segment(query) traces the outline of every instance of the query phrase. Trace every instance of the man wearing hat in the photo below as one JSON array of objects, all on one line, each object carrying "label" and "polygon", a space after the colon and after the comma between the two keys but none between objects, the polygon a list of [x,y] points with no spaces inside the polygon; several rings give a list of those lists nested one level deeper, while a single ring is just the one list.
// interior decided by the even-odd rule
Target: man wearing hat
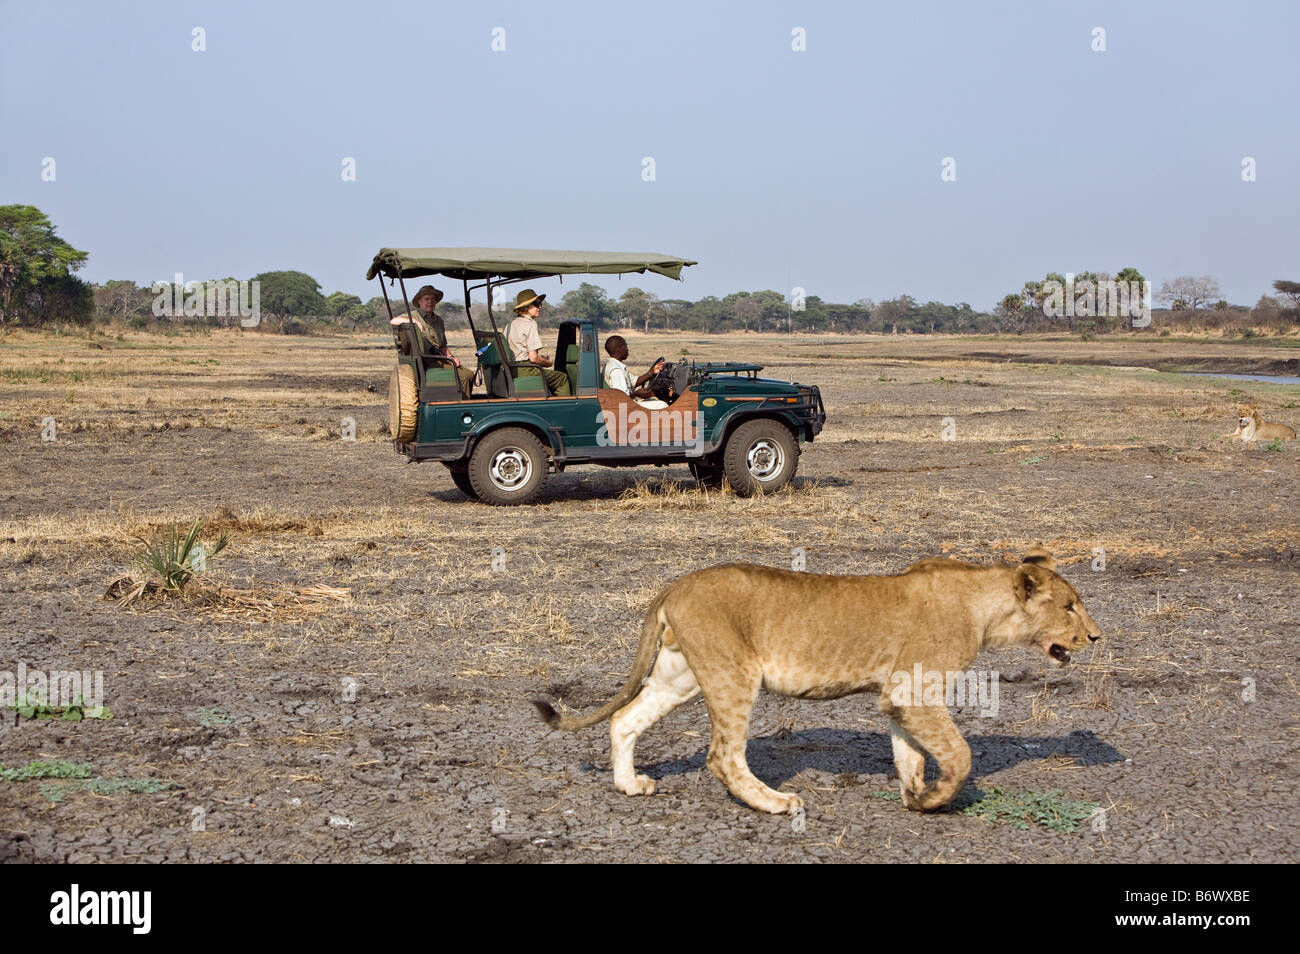
[{"label": "man wearing hat", "polygon": [[568,375],[552,368],[552,361],[540,352],[542,344],[536,320],[540,313],[540,305],[546,296],[537,294],[531,289],[526,289],[517,295],[514,311],[516,316],[507,327],[507,342],[514,356],[517,376],[544,376],[549,391],[558,396],[570,396],[571,392]]},{"label": "man wearing hat", "polygon": [[471,395],[475,373],[461,365],[460,361],[453,356],[448,349],[443,319],[436,314],[436,306],[444,297],[442,292],[429,284],[418,289],[414,297],[415,310],[406,315],[394,317],[390,323],[395,326],[410,322],[414,327],[420,353],[441,355],[451,358],[462,395],[468,399]]}]

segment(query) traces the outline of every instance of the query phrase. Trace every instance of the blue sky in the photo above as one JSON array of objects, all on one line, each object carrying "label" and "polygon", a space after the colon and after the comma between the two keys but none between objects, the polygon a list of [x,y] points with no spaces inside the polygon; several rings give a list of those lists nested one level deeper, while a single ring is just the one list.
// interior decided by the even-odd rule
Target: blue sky
[{"label": "blue sky", "polygon": [[[984,308],[1046,271],[1141,269],[1150,279],[1212,274],[1231,301],[1252,304],[1278,278],[1300,279],[1300,132],[1293,118],[1300,84],[1300,4],[1279,2],[891,3],[233,3],[0,3],[0,202],[33,204],[50,214],[62,237],[90,253],[88,280],[237,277],[280,268],[307,271],[329,292],[378,293],[363,271],[380,246],[489,246],[659,251],[700,260],[680,284],[655,276],[598,281],[614,294],[634,284],[668,298],[798,286],[831,302],[909,295]],[[356,182],[341,180],[343,157],[356,159]],[[1255,159],[1257,181],[1242,182],[1243,157]],[[956,159],[956,181],[941,181],[943,158]],[[806,52],[791,50],[793,29],[806,30]],[[1092,51],[1094,27],[1105,28],[1106,52]],[[193,28],[205,30],[206,51],[191,50]],[[55,159],[55,182],[41,181],[44,158]],[[643,158],[654,158],[656,181],[642,181]],[[505,29],[505,52],[491,50],[496,27]]]}]

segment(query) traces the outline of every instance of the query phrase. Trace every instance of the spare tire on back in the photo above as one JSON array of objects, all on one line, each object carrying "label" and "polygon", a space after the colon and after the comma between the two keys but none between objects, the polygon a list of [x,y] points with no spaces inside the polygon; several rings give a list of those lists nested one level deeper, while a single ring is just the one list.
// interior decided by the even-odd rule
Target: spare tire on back
[{"label": "spare tire on back", "polygon": [[414,366],[404,363],[399,363],[394,369],[390,378],[389,393],[389,428],[392,439],[406,443],[416,438],[419,402],[418,387]]}]

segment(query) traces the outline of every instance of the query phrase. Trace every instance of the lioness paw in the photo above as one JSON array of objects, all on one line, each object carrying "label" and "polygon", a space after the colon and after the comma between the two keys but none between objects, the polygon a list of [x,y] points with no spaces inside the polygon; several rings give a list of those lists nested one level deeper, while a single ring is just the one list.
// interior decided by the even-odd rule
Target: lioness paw
[{"label": "lioness paw", "polygon": [[636,775],[631,783],[627,784],[616,784],[619,790],[626,794],[631,796],[642,795],[649,795],[653,793],[655,789],[655,781],[644,775]]}]

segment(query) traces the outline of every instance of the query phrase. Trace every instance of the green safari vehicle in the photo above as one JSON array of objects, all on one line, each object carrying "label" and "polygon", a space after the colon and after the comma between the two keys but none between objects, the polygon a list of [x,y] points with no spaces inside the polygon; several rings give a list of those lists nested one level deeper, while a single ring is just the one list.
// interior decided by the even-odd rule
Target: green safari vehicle
[{"label": "green safari vehicle", "polygon": [[[393,324],[398,356],[389,387],[390,430],[396,450],[414,461],[437,460],[447,467],[456,486],[468,496],[495,505],[527,504],[538,496],[549,472],[580,464],[631,466],[685,464],[705,486],[720,486],[724,479],[740,495],[774,491],[788,483],[796,472],[801,442],[811,442],[824,426],[825,414],[819,388],[759,377],[762,365],[744,363],[667,363],[649,385],[668,407],[650,410],[603,382],[597,330],[591,321],[567,320],[559,324],[553,367],[568,376],[570,395],[551,394],[544,376],[520,374],[505,339],[506,316],[499,326],[492,308],[493,292],[507,285],[567,274],[655,273],[674,279],[693,261],[658,254],[470,248],[381,249],[374,258],[366,277],[379,280],[391,321],[395,316],[383,279],[399,284],[406,315],[412,311],[403,279],[436,276],[461,280],[482,384],[468,399],[461,392],[451,358],[423,351],[410,323]],[[488,328],[476,326],[470,311],[470,293],[481,288],[486,290]]]}]

